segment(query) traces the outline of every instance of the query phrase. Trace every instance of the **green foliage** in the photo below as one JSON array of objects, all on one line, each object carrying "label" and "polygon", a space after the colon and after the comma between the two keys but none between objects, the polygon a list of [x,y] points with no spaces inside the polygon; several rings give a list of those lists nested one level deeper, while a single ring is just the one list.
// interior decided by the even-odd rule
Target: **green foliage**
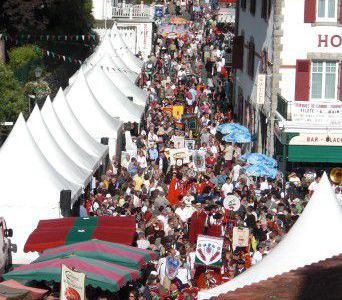
[{"label": "green foliage", "polygon": [[7,65],[0,63],[0,123],[7,121],[12,121],[14,122],[17,118],[20,112],[26,112],[27,108],[26,100],[22,89],[18,81],[11,70]]},{"label": "green foliage", "polygon": [[24,46],[13,48],[8,52],[9,58],[9,64],[11,68],[16,76],[21,82],[25,82],[35,79],[35,70],[37,67],[42,65],[42,53],[35,51],[35,47],[31,45],[24,45]]}]

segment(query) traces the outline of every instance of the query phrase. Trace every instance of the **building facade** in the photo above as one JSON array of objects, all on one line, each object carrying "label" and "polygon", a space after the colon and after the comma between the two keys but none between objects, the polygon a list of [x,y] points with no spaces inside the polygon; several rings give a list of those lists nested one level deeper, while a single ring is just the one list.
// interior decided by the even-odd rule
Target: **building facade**
[{"label": "building facade", "polygon": [[[342,163],[342,4],[342,0],[240,0],[238,13],[239,35],[245,38],[243,60],[244,67],[236,70],[235,105],[239,116],[247,122],[252,122],[251,114],[247,114],[247,108],[242,105],[250,97],[255,109],[254,133],[258,133],[259,141],[256,149],[274,156],[280,160],[284,167],[294,168],[299,167],[304,163],[308,166],[331,166]],[[250,44],[245,44],[252,36],[254,40],[254,80],[251,74],[252,69],[247,67],[251,64],[252,58]],[[268,7],[268,22],[261,16],[264,6]],[[256,12],[253,20],[252,14],[248,14],[248,7],[253,7],[256,2]],[[234,51],[237,55],[240,47],[236,39]],[[260,76],[264,72],[267,76]]]}]

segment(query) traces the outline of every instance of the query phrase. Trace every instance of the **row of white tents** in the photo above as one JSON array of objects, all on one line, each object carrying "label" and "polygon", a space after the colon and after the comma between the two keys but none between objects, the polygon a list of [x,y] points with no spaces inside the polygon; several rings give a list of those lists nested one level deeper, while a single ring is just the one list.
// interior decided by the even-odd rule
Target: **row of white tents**
[{"label": "row of white tents", "polygon": [[[69,85],[64,91],[60,89],[54,99],[47,98],[41,110],[36,105],[27,121],[20,115],[10,134],[0,150],[0,179],[1,185],[0,210],[9,228],[13,228],[14,236],[12,240],[18,247],[18,252],[14,257],[14,263],[27,263],[34,255],[23,254],[23,247],[29,234],[36,226],[40,219],[60,217],[60,208],[61,190],[71,190],[71,203],[75,202],[92,179],[95,172],[109,155],[117,154],[119,141],[123,122],[140,122],[148,95],[135,84],[143,64],[127,47],[115,24],[112,29],[105,34],[100,44],[80,68],[69,80]],[[108,146],[100,142],[108,140]]]}]

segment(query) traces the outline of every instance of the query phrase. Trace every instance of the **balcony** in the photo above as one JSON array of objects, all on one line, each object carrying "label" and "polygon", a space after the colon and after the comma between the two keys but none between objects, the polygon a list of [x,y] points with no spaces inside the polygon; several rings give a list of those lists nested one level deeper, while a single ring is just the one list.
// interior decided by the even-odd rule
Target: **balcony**
[{"label": "balcony", "polygon": [[146,5],[142,4],[138,5],[127,4],[126,5],[124,1],[123,3],[118,3],[117,6],[113,7],[113,11],[112,16],[115,20],[115,18],[131,19],[138,19],[153,20],[155,12],[154,6],[152,5]]}]

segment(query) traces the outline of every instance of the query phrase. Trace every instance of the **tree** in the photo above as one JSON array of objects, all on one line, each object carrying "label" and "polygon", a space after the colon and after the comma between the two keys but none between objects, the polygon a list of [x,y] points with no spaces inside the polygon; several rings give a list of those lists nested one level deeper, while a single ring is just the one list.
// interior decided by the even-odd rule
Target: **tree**
[{"label": "tree", "polygon": [[34,45],[24,45],[24,46],[13,48],[8,51],[9,59],[9,64],[16,77],[18,78],[20,82],[24,83],[30,80],[35,79],[35,70],[38,66],[42,67],[43,63],[42,62],[42,55],[40,52],[36,51]]},{"label": "tree", "polygon": [[0,123],[8,121],[12,121],[14,122],[17,118],[20,112],[26,113],[27,109],[27,105],[23,91],[18,81],[11,70],[7,65],[0,63]]}]

